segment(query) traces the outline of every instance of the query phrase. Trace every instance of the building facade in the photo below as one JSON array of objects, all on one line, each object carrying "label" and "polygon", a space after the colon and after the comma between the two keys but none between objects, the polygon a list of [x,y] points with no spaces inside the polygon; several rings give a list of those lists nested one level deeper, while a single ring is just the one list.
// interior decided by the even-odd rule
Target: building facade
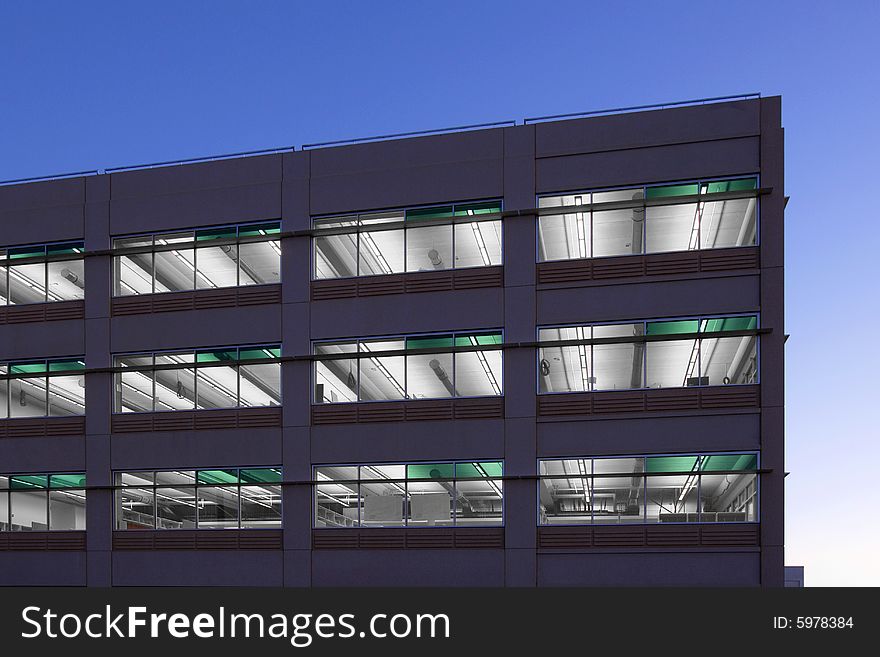
[{"label": "building facade", "polygon": [[5,184],[0,194],[0,585],[484,586],[651,585],[783,586],[784,386],[783,382],[783,138],[780,97],[756,97],[366,142]]}]

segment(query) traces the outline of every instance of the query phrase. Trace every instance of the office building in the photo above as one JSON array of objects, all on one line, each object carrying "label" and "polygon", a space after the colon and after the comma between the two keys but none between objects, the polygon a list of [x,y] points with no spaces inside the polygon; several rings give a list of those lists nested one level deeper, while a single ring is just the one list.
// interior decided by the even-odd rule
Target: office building
[{"label": "office building", "polygon": [[0,197],[0,585],[479,586],[642,585],[783,586],[783,393],[783,138],[780,97],[741,97],[566,117],[550,117],[416,135],[328,144],[4,183]]}]

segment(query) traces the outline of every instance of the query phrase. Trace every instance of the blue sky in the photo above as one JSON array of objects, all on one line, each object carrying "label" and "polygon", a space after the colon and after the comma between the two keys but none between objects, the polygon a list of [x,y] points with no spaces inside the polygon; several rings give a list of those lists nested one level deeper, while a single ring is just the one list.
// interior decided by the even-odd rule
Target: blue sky
[{"label": "blue sky", "polygon": [[806,564],[808,585],[880,585],[880,523],[875,516],[880,435],[875,422],[878,359],[870,329],[880,318],[873,266],[879,234],[876,206],[869,202],[878,187],[878,84],[880,2],[831,3],[779,2],[454,2],[154,2],[6,2],[0,8],[0,180],[395,132],[756,91],[782,95],[786,133],[787,249],[787,442],[787,564]]}]

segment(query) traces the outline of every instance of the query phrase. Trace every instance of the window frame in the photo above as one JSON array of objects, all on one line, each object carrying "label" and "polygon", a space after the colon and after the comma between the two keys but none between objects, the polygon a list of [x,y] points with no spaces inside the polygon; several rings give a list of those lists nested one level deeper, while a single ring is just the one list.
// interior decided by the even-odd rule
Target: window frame
[{"label": "window frame", "polygon": [[[133,470],[113,470],[111,487],[113,504],[112,532],[173,531],[251,531],[282,530],[284,525],[283,500],[283,490],[284,482],[282,466],[255,465],[257,466],[227,466]],[[258,486],[278,486],[281,490],[279,497],[278,526],[242,526],[242,489]],[[237,497],[236,527],[200,527],[201,520],[199,510],[199,489],[235,488]],[[159,489],[176,488],[192,489],[194,504],[194,526],[190,528],[159,527],[160,514],[156,502]],[[123,490],[147,490],[151,491],[152,507],[152,527],[133,527],[119,528],[124,519],[119,517],[120,504],[119,497]],[[254,470],[277,471],[278,480],[270,482],[243,482],[242,472]],[[157,473],[193,472],[192,483],[157,483]],[[221,472],[235,471],[236,482],[221,483],[200,481],[200,473]],[[120,477],[127,473],[150,474],[152,483],[146,484],[118,484]]]},{"label": "window frame", "polygon": [[[311,344],[311,353],[312,357],[310,402],[311,406],[400,402],[439,400],[471,399],[504,397],[504,361],[503,356],[504,328],[419,333],[353,337],[345,338],[313,340]],[[456,374],[457,364],[456,353],[480,353],[485,351],[500,351],[502,354],[500,382],[496,380],[495,385],[499,390],[499,394],[483,395],[453,395],[434,397],[410,397],[408,373],[410,356],[451,354],[452,358],[452,386],[457,391]],[[361,400],[361,380],[360,361],[376,357],[360,350],[361,342],[396,341],[404,341],[405,346],[409,339],[448,338],[452,340],[452,346],[445,348],[428,348],[417,350],[404,349],[391,352],[376,352],[383,358],[403,357],[404,375],[403,387],[405,394],[402,398]],[[317,364],[323,360],[353,360],[358,362],[356,401],[317,401]],[[344,352],[337,358],[317,358],[316,349],[321,345],[337,345],[339,344],[355,344],[355,350],[349,354]],[[486,335],[498,336],[500,341],[481,350],[477,344],[472,347],[455,344],[460,338],[477,336]]]},{"label": "window frame", "polygon": [[[742,451],[653,453],[610,455],[552,457],[536,459],[537,480],[536,485],[536,525],[539,529],[543,527],[597,527],[620,526],[713,525],[757,525],[761,523],[761,478],[762,470],[760,450],[746,450]],[[568,475],[541,475],[542,464],[546,462],[556,462],[570,460],[587,460],[591,462],[590,475],[571,475],[570,478],[587,478],[592,479],[611,478],[640,477],[642,498],[640,522],[614,523],[595,523],[595,515],[591,502],[590,522],[564,522],[542,523],[541,487],[544,480],[565,479]],[[642,459],[645,466],[649,458],[687,458],[692,457],[705,459],[716,456],[753,456],[755,460],[754,468],[739,470],[697,470],[696,498],[698,521],[650,521],[648,513],[650,488],[649,483],[651,478],[678,476],[689,474],[685,471],[650,473],[644,466],[641,473],[595,473],[595,461],[622,459]],[[702,477],[735,473],[754,476],[755,517],[751,520],[725,520],[703,521]]]},{"label": "window frame", "polygon": [[[77,262],[84,263],[85,255],[84,240],[66,240],[65,241],[20,245],[3,246],[0,250],[0,277],[4,278],[0,285],[0,289],[5,291],[6,298],[0,301],[0,307],[31,306],[38,304],[84,301],[85,295],[85,268],[83,264],[83,286],[76,285],[83,291],[81,296],[69,299],[65,298],[54,299],[50,298],[50,265],[54,263]],[[13,304],[10,283],[13,266],[42,265],[42,300]],[[33,255],[25,254],[33,251]]]},{"label": "window frame", "polygon": [[[337,213],[311,216],[312,235],[310,239],[310,282],[359,279],[379,276],[416,274],[429,272],[408,269],[407,234],[409,230],[421,228],[451,226],[450,231],[452,266],[435,271],[471,270],[504,265],[503,220],[503,198],[453,202],[442,204],[430,204],[358,211],[343,214]],[[350,235],[393,230],[403,230],[402,252],[403,256],[403,271],[397,272],[373,274],[360,274],[360,237],[356,240],[355,275],[321,278],[317,277],[317,239],[323,236],[340,235]],[[456,225],[495,221],[501,224],[500,254],[499,263],[495,264],[456,266]],[[363,223],[364,219],[386,213],[398,213],[402,216],[401,220],[384,224]],[[426,218],[410,218],[407,214],[435,210],[439,211],[450,208],[450,217]],[[494,204],[498,209],[495,213],[476,214],[470,206]],[[354,222],[354,226],[333,227],[322,229],[320,224],[338,222]],[[462,216],[458,212],[472,212]]]},{"label": "window frame", "polygon": [[[66,417],[85,417],[87,409],[85,378],[87,374],[85,363],[85,356],[77,355],[49,358],[24,358],[0,361],[0,382],[4,387],[4,395],[1,403],[5,403],[5,409],[0,410],[0,421],[9,420]],[[82,411],[75,413],[51,413],[52,379],[75,377],[83,377],[82,392]],[[43,382],[43,413],[35,415],[12,415],[12,382],[18,380],[38,380]],[[16,368],[34,368],[31,372],[25,371],[12,372]],[[80,401],[72,400],[71,404],[80,405]]]},{"label": "window frame", "polygon": [[[5,488],[0,484],[0,493],[6,494],[6,528],[0,527],[0,534],[43,532],[56,532],[69,531],[86,532],[86,524],[87,504],[86,500],[88,487],[85,472],[54,472],[28,472],[0,473],[6,481]],[[45,495],[45,506],[46,530],[11,530],[13,517],[12,508],[13,494],[17,492],[37,492]],[[83,529],[64,529],[53,527],[51,507],[52,503],[52,493],[59,492],[82,493],[83,500]],[[13,479],[32,478],[41,478],[45,478],[45,485],[35,485],[31,488],[13,486]],[[80,485],[54,485],[54,477],[71,477],[81,476],[83,480]]]},{"label": "window frame", "polygon": [[[504,459],[485,459],[467,460],[441,459],[435,460],[316,464],[312,464],[311,496],[311,530],[370,529],[417,529],[444,529],[451,530],[471,527],[478,528],[504,528],[506,524],[506,496],[503,483],[505,476],[504,471],[505,463]],[[501,509],[499,522],[459,524],[455,508],[458,481],[477,482],[483,481],[502,482],[500,491]],[[411,526],[411,515],[409,486],[409,482],[449,482],[453,483],[452,502],[449,525],[437,526],[416,524]],[[358,508],[357,524],[349,527],[331,526],[321,527],[317,526],[317,490],[320,485],[354,484],[357,490]],[[403,488],[403,508],[401,525],[364,525],[362,516],[364,496],[361,491],[361,485],[365,482],[393,484]],[[475,464],[491,463],[500,465],[501,471],[498,476],[476,477],[457,477],[457,470],[460,465]],[[410,477],[410,467],[422,465],[448,465],[452,467],[453,477],[427,478]],[[362,468],[377,467],[404,467],[404,478],[383,478],[373,479],[360,477]],[[334,467],[357,468],[357,479],[336,479],[319,480],[318,469]]]},{"label": "window frame", "polygon": [[[538,210],[535,225],[535,264],[557,263],[579,260],[599,260],[605,258],[618,258],[632,256],[647,256],[668,253],[681,253],[729,249],[755,248],[761,245],[761,205],[760,201],[761,179],[760,173],[754,173],[734,176],[722,176],[697,179],[615,186],[540,193],[535,195],[535,206]],[[653,189],[691,185],[697,186],[699,197],[710,192],[701,192],[704,185],[720,182],[730,182],[750,179],[755,179],[754,189],[743,191],[743,198],[755,198],[755,243],[738,246],[727,246],[706,248],[702,248],[702,238],[698,236],[696,249],[660,251],[647,251],[647,213],[643,220],[641,249],[639,253],[628,253],[592,256],[594,234],[592,213],[603,209],[594,210],[590,202],[590,246],[591,254],[583,257],[541,260],[540,255],[541,231],[541,216],[562,216],[568,213],[552,211],[567,206],[557,206],[539,207],[542,199],[583,194],[590,194],[641,189],[643,193],[641,203],[621,201],[601,203],[596,206],[607,205],[606,210],[650,207],[647,196],[648,190]],[[654,206],[676,205],[669,200],[674,200],[678,196],[669,196],[667,202]],[[681,195],[677,198],[687,198],[694,195]]]},{"label": "window frame", "polygon": [[[186,412],[194,411],[201,412],[221,410],[237,410],[253,408],[283,408],[283,378],[280,371],[283,360],[281,343],[259,344],[200,347],[185,349],[173,349],[116,353],[112,354],[112,414],[121,416],[151,413]],[[264,405],[242,405],[241,368],[256,365],[268,365],[279,364],[278,399],[277,403]],[[199,370],[212,368],[231,368],[235,370],[236,378],[236,406],[221,406],[210,408],[199,408],[198,402]],[[193,407],[184,409],[156,409],[156,371],[193,370]],[[122,375],[126,373],[143,373],[150,377],[151,401],[152,409],[140,411],[125,411],[121,388],[123,384]],[[165,354],[177,355],[181,354],[192,355],[192,359],[178,365],[156,364],[156,358]],[[126,366],[118,364],[119,360],[128,357],[150,357],[153,365]],[[241,358],[242,353],[252,351],[271,351],[279,352],[271,357],[261,358]],[[236,356],[231,359],[219,359],[215,361],[200,360],[198,356],[233,352]]]},{"label": "window frame", "polygon": [[[194,292],[216,289],[228,289],[269,285],[280,285],[282,281],[282,272],[281,219],[274,219],[242,223],[191,227],[111,236],[111,252],[112,262],[109,293],[112,298],[130,298],[149,295]],[[278,243],[276,251],[279,259],[278,280],[273,282],[241,284],[241,244],[264,243],[273,244]],[[236,283],[232,285],[198,286],[198,250],[224,246],[230,246],[236,249],[235,268]],[[156,291],[156,253],[179,250],[193,252],[193,262],[192,287],[181,290]],[[149,254],[151,259],[150,284],[151,292],[125,294],[117,294],[117,279],[120,270],[119,265],[121,256]],[[192,232],[192,240],[163,245],[157,245],[154,240],[159,236]],[[134,240],[140,238],[150,241],[150,246],[118,247],[115,242],[123,240]],[[211,237],[209,233],[222,233],[234,231],[235,237]],[[249,230],[270,231],[260,235],[242,235]]]},{"label": "window frame", "polygon": [[[536,327],[536,341],[538,345],[536,351],[535,386],[536,395],[593,394],[647,390],[698,389],[712,387],[728,387],[754,385],[759,385],[761,381],[761,342],[760,338],[761,322],[761,312],[750,312],[723,314],[672,316],[674,317],[627,320],[629,319],[573,324],[555,324]],[[545,330],[572,328],[588,328],[626,324],[641,324],[646,328],[642,337],[647,337],[648,324],[678,321],[696,321],[698,326],[698,333],[682,333],[683,336],[698,336],[704,332],[700,327],[705,320],[741,318],[742,317],[754,317],[756,324],[754,329],[746,329],[755,331],[755,354],[757,382],[719,384],[699,384],[691,386],[672,386],[652,387],[648,385],[648,352],[647,345],[642,354],[642,381],[644,385],[640,387],[568,391],[541,391],[541,383],[542,343],[540,339],[540,331]],[[618,344],[640,344],[649,345],[651,341],[644,340],[622,341]],[[702,340],[711,338],[686,337],[682,339],[699,340],[701,352]],[[592,342],[587,342],[584,346],[591,346]],[[704,378],[701,370],[699,377]],[[725,336],[719,336],[714,339],[720,339]],[[652,341],[659,344],[664,341]]]}]

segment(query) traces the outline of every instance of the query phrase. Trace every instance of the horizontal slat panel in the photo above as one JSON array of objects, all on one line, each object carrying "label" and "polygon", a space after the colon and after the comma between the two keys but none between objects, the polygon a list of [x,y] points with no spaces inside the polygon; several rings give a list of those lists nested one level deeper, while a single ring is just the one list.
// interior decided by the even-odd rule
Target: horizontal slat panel
[{"label": "horizontal slat panel", "polygon": [[388,528],[316,529],[312,531],[312,549],[480,549],[504,547],[504,529],[500,527],[496,528]]},{"label": "horizontal slat panel", "polygon": [[273,529],[259,530],[246,530],[201,530],[117,531],[113,532],[113,550],[248,550],[252,549],[267,550],[277,550],[282,548],[282,531]]},{"label": "horizontal slat panel", "polygon": [[0,550],[35,551],[80,551],[86,549],[86,534],[82,531],[61,531],[57,532],[44,531],[40,532],[0,532]]},{"label": "horizontal slat panel", "polygon": [[759,266],[759,247],[740,247],[736,248],[626,256],[607,258],[583,259],[564,261],[543,262],[537,264],[537,283],[547,285],[657,276],[682,276],[713,272],[755,269]]},{"label": "horizontal slat panel", "polygon": [[116,316],[207,309],[227,308],[239,306],[281,303],[281,286],[276,284],[271,285],[245,286],[171,293],[163,293],[122,297],[114,297],[111,302],[111,315]]},{"label": "horizontal slat panel", "polygon": [[547,526],[538,528],[538,549],[574,549],[620,547],[740,547],[755,546],[759,545],[760,525],[753,523],[731,524],[697,524],[586,526]]},{"label": "horizontal slat panel", "polygon": [[489,287],[500,287],[503,283],[503,267],[480,267],[458,270],[447,270],[432,272],[416,272],[408,274],[395,274],[336,280],[319,280],[311,282],[311,300],[316,301],[408,293],[436,292]]},{"label": "horizontal slat panel", "polygon": [[279,427],[282,421],[282,412],[280,407],[257,408],[221,410],[179,411],[152,413],[113,414],[111,421],[111,432],[116,433],[145,432],[153,431],[212,430],[237,428]]},{"label": "horizontal slat panel", "polygon": [[444,400],[417,400],[385,403],[379,402],[332,404],[316,404],[311,407],[312,425],[351,423],[399,422],[404,421],[434,421],[458,419],[477,419],[500,418],[504,417],[504,399],[499,397],[487,398]]},{"label": "horizontal slat panel", "polygon": [[674,388],[624,392],[566,393],[537,396],[537,414],[542,417],[647,412],[691,411],[733,408],[754,408],[760,404],[760,385],[732,385],[715,387],[678,389]]},{"label": "horizontal slat panel", "polygon": [[58,418],[24,418],[0,420],[0,437],[11,437],[66,436],[84,435],[85,430],[85,418],[81,416]]}]

